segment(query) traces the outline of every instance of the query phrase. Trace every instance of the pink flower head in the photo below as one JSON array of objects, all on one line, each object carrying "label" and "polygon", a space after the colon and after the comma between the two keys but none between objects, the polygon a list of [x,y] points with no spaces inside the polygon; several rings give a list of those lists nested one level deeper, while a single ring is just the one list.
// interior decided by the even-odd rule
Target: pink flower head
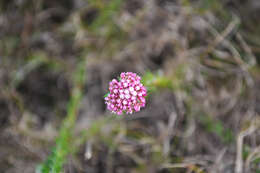
[{"label": "pink flower head", "polygon": [[146,88],[141,84],[141,77],[136,74],[137,73],[129,72],[124,72],[120,74],[120,80],[118,81],[114,78],[109,84],[109,92],[107,96],[105,98],[105,105],[106,103],[108,109],[114,113],[120,115],[125,112],[125,113],[129,114],[140,111],[140,108],[145,107],[145,97],[147,94]]}]

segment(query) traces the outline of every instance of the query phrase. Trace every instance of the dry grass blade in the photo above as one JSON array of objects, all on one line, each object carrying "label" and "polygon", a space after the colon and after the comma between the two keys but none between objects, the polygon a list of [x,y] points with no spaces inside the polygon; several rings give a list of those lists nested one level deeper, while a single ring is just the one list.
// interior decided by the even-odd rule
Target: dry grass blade
[{"label": "dry grass blade", "polygon": [[236,160],[235,173],[243,173],[243,167],[244,169],[243,164],[244,164],[243,161],[242,153],[243,151],[243,143],[244,137],[245,137],[253,133],[257,128],[257,127],[254,121],[253,122],[250,126],[250,127],[240,133],[237,138],[237,153]]}]

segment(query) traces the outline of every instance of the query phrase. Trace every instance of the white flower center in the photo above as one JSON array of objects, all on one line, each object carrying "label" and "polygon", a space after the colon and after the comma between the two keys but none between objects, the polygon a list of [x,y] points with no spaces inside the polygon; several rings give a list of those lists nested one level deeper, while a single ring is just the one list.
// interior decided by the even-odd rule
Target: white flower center
[{"label": "white flower center", "polygon": [[124,99],[123,104],[126,105],[127,103],[126,99],[125,101]]},{"label": "white flower center", "polygon": [[127,90],[124,90],[124,92],[125,94],[129,94],[129,90],[125,89]]},{"label": "white flower center", "polygon": [[135,92],[134,90],[132,93],[133,96],[136,96],[137,94],[136,90]]},{"label": "white flower center", "polygon": [[132,88],[131,86],[129,89],[130,92],[133,92],[134,90],[133,86]]},{"label": "white flower center", "polygon": [[124,99],[124,94],[120,94],[120,98],[123,99]]}]

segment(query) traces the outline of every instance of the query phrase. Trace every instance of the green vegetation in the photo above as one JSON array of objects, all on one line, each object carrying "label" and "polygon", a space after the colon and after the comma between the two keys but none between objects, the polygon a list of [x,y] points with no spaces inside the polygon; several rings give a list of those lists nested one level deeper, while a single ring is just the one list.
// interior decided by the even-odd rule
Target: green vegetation
[{"label": "green vegetation", "polygon": [[[82,95],[82,90],[85,83],[86,77],[86,60],[84,59],[78,63],[77,71],[75,73],[74,80],[73,85],[74,83],[74,87],[72,90],[71,97],[68,106],[67,111],[67,115],[62,124],[60,130],[59,135],[56,140],[56,144],[49,157],[44,163],[37,168],[37,173],[57,173],[61,172],[69,154],[72,153],[71,148],[73,148],[72,144],[73,137],[73,133],[76,121],[76,119],[80,106]],[[119,8],[121,4],[121,0],[113,0],[108,4],[101,5],[101,1],[91,1],[92,5],[99,7],[100,14],[90,26],[89,30],[98,33],[102,32],[97,30],[104,26],[108,27],[110,33],[106,36],[109,37],[110,34],[113,34],[115,26],[112,21],[112,17]],[[36,66],[45,60],[42,56],[37,56],[34,63],[32,60],[26,69],[26,71],[30,71],[34,66]],[[85,136],[93,136],[98,132],[101,127],[98,123],[94,123]],[[87,137],[83,137],[84,141],[88,138]],[[112,144],[112,141],[108,142]],[[15,82],[17,83],[17,79]]]},{"label": "green vegetation", "polygon": [[234,141],[234,135],[230,129],[226,129],[221,121],[214,119],[211,117],[206,115],[202,115],[201,114],[200,119],[206,130],[217,135],[222,141],[226,143],[230,143]]},{"label": "green vegetation", "polygon": [[[0,4],[0,111],[0,152],[2,156],[0,160],[1,171],[17,173],[26,172],[46,173],[103,172],[167,172],[179,173],[186,172],[204,173],[213,172],[260,172],[259,143],[259,122],[260,82],[260,70],[259,7],[255,4],[258,0],[245,1],[219,0],[88,0],[39,0],[31,2],[27,0],[12,1],[2,0]],[[110,81],[121,73],[133,71],[142,77],[142,82],[147,88],[146,106],[137,113],[119,116],[112,114],[108,111],[104,102]]]},{"label": "green vegetation", "polygon": [[56,145],[48,159],[46,160],[44,164],[40,165],[38,169],[36,170],[40,173],[58,173],[62,171],[63,166],[66,161],[67,157],[71,151],[71,148],[73,132],[75,125],[76,119],[80,105],[80,103],[82,96],[82,89],[85,83],[86,77],[86,65],[85,60],[82,60],[79,64],[77,70],[77,72],[75,72],[74,87],[72,90],[70,102],[69,102],[67,111],[67,115],[62,124],[60,130],[59,135],[56,140]]}]

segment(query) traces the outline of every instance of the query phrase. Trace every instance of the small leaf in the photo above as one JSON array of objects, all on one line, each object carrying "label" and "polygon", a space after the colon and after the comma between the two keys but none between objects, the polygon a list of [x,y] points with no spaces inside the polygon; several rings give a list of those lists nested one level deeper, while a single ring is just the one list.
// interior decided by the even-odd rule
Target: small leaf
[{"label": "small leaf", "polygon": [[105,98],[111,93],[108,93],[104,95],[104,99]]}]

